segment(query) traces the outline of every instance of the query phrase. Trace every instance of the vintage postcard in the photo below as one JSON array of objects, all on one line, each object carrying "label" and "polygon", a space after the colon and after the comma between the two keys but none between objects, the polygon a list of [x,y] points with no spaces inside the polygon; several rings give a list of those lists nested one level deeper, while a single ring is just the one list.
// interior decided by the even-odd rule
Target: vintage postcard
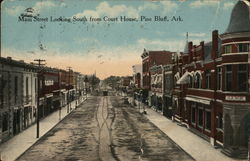
[{"label": "vintage postcard", "polygon": [[249,160],[250,154],[250,0],[244,0],[78,0],[4,0],[1,4],[1,42],[0,65],[0,161],[59,161],[63,160],[68,161],[170,161],[188,160],[215,161]]}]

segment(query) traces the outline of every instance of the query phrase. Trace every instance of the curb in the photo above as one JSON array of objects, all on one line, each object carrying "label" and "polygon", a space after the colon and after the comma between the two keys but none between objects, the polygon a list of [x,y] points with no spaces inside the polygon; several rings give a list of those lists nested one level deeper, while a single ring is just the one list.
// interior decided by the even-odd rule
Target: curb
[{"label": "curb", "polygon": [[60,123],[65,119],[72,114],[72,112],[76,110],[78,107],[80,105],[86,101],[87,101],[87,98],[85,98],[81,104],[77,104],[79,105],[77,106],[64,117],[60,120],[56,124],[51,127],[52,128],[48,130],[45,134],[41,136],[29,147],[17,157],[13,160],[15,161],[19,159],[29,150],[34,146],[35,146],[36,143],[38,143],[38,141],[45,137],[45,135],[51,131]]}]

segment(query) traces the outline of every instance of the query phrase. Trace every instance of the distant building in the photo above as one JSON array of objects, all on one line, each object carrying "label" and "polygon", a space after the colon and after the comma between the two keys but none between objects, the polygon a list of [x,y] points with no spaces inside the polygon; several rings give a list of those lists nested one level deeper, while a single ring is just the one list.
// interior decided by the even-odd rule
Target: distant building
[{"label": "distant building", "polygon": [[175,57],[177,53],[173,52],[166,52],[168,53],[164,53],[167,60],[165,60],[165,62],[160,65],[154,65],[150,68],[151,82],[150,98],[150,102],[151,106],[157,110],[157,111],[161,111],[165,116],[167,115],[166,111],[168,107],[168,106],[172,106],[169,104],[165,104],[169,101],[171,101],[172,95],[172,90],[173,86],[172,82],[173,77],[172,76],[172,68],[174,60]]},{"label": "distant building", "polygon": [[142,65],[141,64],[137,64],[132,66],[133,72],[133,82],[136,88],[141,88],[142,82]]},{"label": "distant building", "polygon": [[149,105],[151,105],[150,98],[149,100],[147,99],[151,97],[151,91],[150,93],[151,85],[151,77],[150,68],[155,65],[161,65],[168,64],[170,60],[171,62],[172,57],[171,56],[171,52],[167,51],[147,51],[145,48],[141,56],[142,60],[142,89],[143,87],[142,96],[142,102],[145,103],[149,103]]},{"label": "distant building", "polygon": [[121,85],[124,87],[129,87],[130,86],[130,82],[131,82],[133,78],[129,76],[125,76],[127,77],[122,77],[121,80]]},{"label": "distant building", "polygon": [[174,85],[173,83],[174,79],[174,68],[175,57],[176,57],[180,54],[178,53],[174,53],[172,54],[173,58],[173,62],[172,64],[168,64],[163,66],[163,99],[163,105],[162,109],[163,115],[169,118],[172,118],[173,112],[172,101]]},{"label": "distant building", "polygon": [[60,70],[58,69],[46,67],[40,67],[39,70],[38,75],[39,73],[39,81],[40,79],[39,86],[39,92],[40,90],[39,97],[39,117],[41,118],[46,116],[52,112],[56,110],[61,106],[60,87]]}]

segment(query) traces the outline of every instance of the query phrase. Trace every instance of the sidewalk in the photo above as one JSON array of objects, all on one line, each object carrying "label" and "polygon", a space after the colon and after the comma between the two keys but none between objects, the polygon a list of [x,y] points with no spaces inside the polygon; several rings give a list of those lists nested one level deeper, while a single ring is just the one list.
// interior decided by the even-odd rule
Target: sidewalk
[{"label": "sidewalk", "polygon": [[187,128],[183,127],[180,126],[165,117],[161,114],[149,108],[146,108],[147,113],[145,116],[156,126],[170,138],[184,150],[192,156],[195,160],[200,161],[232,161],[235,159],[230,158],[225,155],[221,153],[221,149],[216,149],[208,142],[196,135],[189,131],[188,130]]},{"label": "sidewalk", "polygon": [[[36,138],[36,130],[37,128],[36,123],[31,126],[25,130],[13,137],[9,140],[0,145],[0,152],[2,161],[13,161],[16,159],[37,141],[45,134],[62,120],[70,113],[75,109],[76,101],[72,101],[74,102],[71,102],[71,106],[72,110],[68,113],[67,112],[67,105],[61,108],[61,120],[59,120],[59,110],[56,111],[52,113],[40,121],[40,138]],[[83,98],[83,103],[86,99],[87,98]]]}]

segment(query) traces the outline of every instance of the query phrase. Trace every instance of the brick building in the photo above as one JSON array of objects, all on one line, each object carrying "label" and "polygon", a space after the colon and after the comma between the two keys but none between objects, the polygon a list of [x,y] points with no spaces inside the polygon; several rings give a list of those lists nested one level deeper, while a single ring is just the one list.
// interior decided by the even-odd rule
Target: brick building
[{"label": "brick building", "polygon": [[172,69],[173,71],[173,64],[175,57],[180,54],[179,53],[173,52],[167,52],[169,53],[165,53],[167,58],[165,62],[161,65],[153,65],[150,69],[151,79],[151,83],[150,98],[151,106],[157,110],[157,111],[161,111],[165,116],[169,116],[167,112],[167,111],[171,109],[172,105],[171,103],[172,101],[173,78]]},{"label": "brick building", "polygon": [[194,46],[192,42],[187,43],[184,52],[175,65],[175,75],[174,84],[176,85],[173,94],[173,102],[175,119],[185,124],[195,133],[208,140],[213,145],[220,145],[224,148],[224,153],[231,156],[243,158],[247,156],[247,151],[249,150],[250,136],[250,107],[249,78],[249,58],[250,54],[249,50],[250,38],[249,1],[238,1],[232,10],[231,19],[227,29],[223,34],[219,35],[217,30],[212,32],[212,40],[206,43],[204,42]]},{"label": "brick building", "polygon": [[171,60],[172,59],[171,54],[171,52],[167,51],[147,51],[145,48],[141,56],[142,60],[142,90],[143,88],[142,95],[142,102],[151,105],[150,98],[149,100],[147,99],[151,97],[151,91],[150,93],[151,85],[151,75],[150,68],[155,65],[161,65],[168,64],[169,60]]},{"label": "brick building", "polygon": [[222,43],[222,52],[218,60],[217,70],[222,72],[222,80],[221,78],[222,85],[219,90],[223,90],[220,92],[218,92],[218,106],[222,106],[223,110],[223,133],[224,131],[223,140],[224,152],[230,156],[247,157],[247,148],[250,153],[250,94],[249,90],[250,76],[250,50],[249,52],[250,44],[250,1],[244,0],[237,2],[232,11],[231,16],[230,22],[226,31],[226,32],[220,35]]},{"label": "brick building", "polygon": [[39,106],[39,118],[45,117],[46,116],[60,107],[61,105],[60,98],[61,100],[60,93],[60,70],[58,69],[46,67],[40,67],[39,70],[39,93],[39,101],[40,99]]}]

